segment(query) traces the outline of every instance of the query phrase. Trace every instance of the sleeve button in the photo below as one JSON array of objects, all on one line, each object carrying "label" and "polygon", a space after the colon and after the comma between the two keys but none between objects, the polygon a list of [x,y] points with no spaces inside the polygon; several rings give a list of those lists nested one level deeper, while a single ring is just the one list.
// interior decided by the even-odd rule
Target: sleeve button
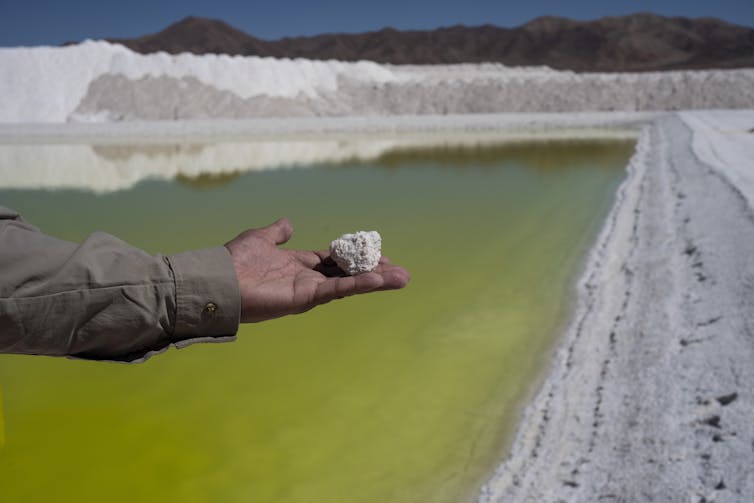
[{"label": "sleeve button", "polygon": [[205,306],[204,308],[204,312],[211,317],[214,316],[214,315],[218,308],[216,304],[212,302],[208,302]]}]

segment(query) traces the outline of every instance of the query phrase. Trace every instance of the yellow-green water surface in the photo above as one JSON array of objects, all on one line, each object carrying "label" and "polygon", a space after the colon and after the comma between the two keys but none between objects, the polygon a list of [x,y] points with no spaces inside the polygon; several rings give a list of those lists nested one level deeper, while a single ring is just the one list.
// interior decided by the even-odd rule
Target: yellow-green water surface
[{"label": "yellow-green water surface", "polygon": [[289,247],[321,249],[343,232],[377,229],[383,234],[384,253],[411,271],[412,281],[405,290],[345,299],[297,316],[242,327],[236,342],[172,350],[138,366],[30,356],[0,355],[5,445],[0,448],[0,502],[102,502],[455,502],[469,500],[502,457],[525,396],[546,361],[554,333],[563,322],[572,299],[572,281],[608,209],[632,149],[632,142],[587,142],[583,141],[405,151],[384,155],[375,161],[247,173],[218,180],[205,178],[141,182],[133,189],[101,195],[75,190],[4,190],[0,179],[0,205],[15,208],[44,231],[65,239],[81,240],[91,231],[104,230],[148,251],[169,253],[224,243],[244,228],[263,225],[282,215],[290,216],[296,230]]}]

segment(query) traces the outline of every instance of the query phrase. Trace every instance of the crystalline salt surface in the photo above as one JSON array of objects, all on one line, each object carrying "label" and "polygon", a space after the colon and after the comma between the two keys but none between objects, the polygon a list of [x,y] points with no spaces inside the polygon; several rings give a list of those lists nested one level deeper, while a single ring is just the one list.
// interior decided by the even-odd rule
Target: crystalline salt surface
[{"label": "crystalline salt surface", "polygon": [[378,265],[381,255],[381,235],[376,231],[359,231],[352,234],[345,234],[331,243],[330,248],[330,254],[332,258],[343,271],[350,275],[373,271]]}]

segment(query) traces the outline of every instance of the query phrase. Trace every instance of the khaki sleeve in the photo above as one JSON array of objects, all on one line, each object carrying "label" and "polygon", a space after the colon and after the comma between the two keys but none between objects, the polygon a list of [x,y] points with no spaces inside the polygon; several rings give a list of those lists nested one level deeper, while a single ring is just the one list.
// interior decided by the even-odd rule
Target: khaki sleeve
[{"label": "khaki sleeve", "polygon": [[0,353],[33,354],[128,362],[141,362],[173,345],[180,348],[196,342],[222,342],[235,340],[240,316],[240,293],[229,251],[223,246],[168,256],[148,254],[106,233],[93,233],[80,245],[48,236],[23,221],[15,211],[0,207]]}]

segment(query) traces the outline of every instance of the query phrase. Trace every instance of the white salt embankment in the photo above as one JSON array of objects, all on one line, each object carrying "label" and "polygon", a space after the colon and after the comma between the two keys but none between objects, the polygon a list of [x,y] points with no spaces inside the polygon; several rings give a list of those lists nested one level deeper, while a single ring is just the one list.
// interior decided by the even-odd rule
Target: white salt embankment
[{"label": "white salt embankment", "polygon": [[541,67],[510,68],[499,64],[477,64],[420,66],[385,65],[369,62],[312,61],[219,55],[167,54],[137,54],[120,45],[90,41],[66,47],[0,48],[0,123],[49,122],[94,122],[223,118],[442,114],[535,112],[632,111],[754,107],[754,69],[640,73],[580,74]]},{"label": "white salt embankment", "polygon": [[548,378],[526,410],[509,456],[482,490],[479,502],[638,501],[676,502],[754,501],[754,422],[751,417],[754,403],[754,230],[752,169],[754,146],[747,130],[754,126],[754,111],[687,113],[660,118],[644,129],[619,196],[593,251],[578,289],[578,308],[562,340]]}]

